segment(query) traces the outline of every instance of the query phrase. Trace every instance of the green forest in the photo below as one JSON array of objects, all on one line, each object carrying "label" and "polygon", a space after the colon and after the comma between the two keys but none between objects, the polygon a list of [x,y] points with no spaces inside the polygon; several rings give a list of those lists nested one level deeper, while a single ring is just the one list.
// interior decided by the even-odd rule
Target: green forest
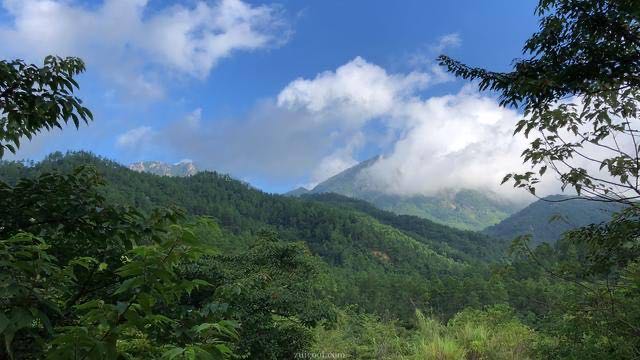
[{"label": "green forest", "polygon": [[[532,171],[506,175],[504,184],[535,195],[544,172],[556,172],[564,187],[577,195],[555,199],[562,203],[576,197],[603,204],[613,213],[609,221],[568,229],[553,244],[541,241],[548,233],[504,235],[510,229],[479,232],[457,229],[415,216],[394,214],[361,200],[332,193],[314,193],[295,197],[266,193],[228,175],[209,171],[179,178],[134,171],[112,160],[84,151],[51,154],[40,161],[0,161],[0,359],[331,359],[640,359],[640,207],[636,201],[640,194],[640,145],[630,154],[614,147],[604,159],[596,159],[607,178],[589,172],[575,162],[585,145],[610,147],[608,140],[627,136],[636,140],[640,86],[640,7],[635,0],[541,0],[536,10],[541,27],[524,45],[523,59],[514,61],[511,72],[498,72],[472,67],[442,54],[438,60],[446,71],[498,96],[503,106],[520,108],[526,116],[514,128],[514,136],[530,136],[530,147],[521,155]],[[93,115],[77,95],[85,65],[80,58],[49,56],[38,66],[19,60],[0,60],[0,159],[19,150],[22,143],[55,128],[91,126]],[[542,211],[530,211],[528,223],[545,230]],[[582,98],[582,106],[566,102],[569,97]]]}]

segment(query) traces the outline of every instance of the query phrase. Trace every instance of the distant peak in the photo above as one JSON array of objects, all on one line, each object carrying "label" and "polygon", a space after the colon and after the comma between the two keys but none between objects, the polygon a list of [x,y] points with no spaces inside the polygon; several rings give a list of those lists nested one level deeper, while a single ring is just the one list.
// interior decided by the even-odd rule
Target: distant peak
[{"label": "distant peak", "polygon": [[306,194],[312,191],[302,186],[299,187],[286,193],[282,194],[286,196],[297,197]]},{"label": "distant peak", "polygon": [[184,159],[177,163],[171,164],[159,161],[143,161],[132,163],[127,167],[133,171],[150,173],[161,176],[171,176],[182,177],[191,176],[200,171],[190,159]]}]

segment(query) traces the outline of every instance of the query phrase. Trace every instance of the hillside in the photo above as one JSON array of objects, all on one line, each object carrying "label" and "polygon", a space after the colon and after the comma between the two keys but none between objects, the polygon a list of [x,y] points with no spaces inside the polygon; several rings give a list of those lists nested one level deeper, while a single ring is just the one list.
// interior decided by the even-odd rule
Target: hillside
[{"label": "hillside", "polygon": [[532,235],[532,243],[537,244],[544,242],[555,243],[566,231],[591,224],[598,224],[610,220],[612,214],[622,209],[621,205],[617,204],[576,199],[567,201],[568,197],[560,195],[553,195],[533,203],[499,223],[484,230],[483,233],[495,237],[507,240],[511,240],[517,236],[528,234]]},{"label": "hillside", "polygon": [[[410,215],[400,215],[380,209],[367,202],[333,193],[306,194],[303,198],[342,208],[356,210],[372,217],[382,223],[399,229],[445,254],[456,259],[471,261],[480,259],[485,260],[497,260],[503,255],[503,251],[509,243],[489,236],[480,236],[476,232],[460,230],[436,223],[426,219]],[[446,237],[446,242],[434,240]]]},{"label": "hillside", "polygon": [[480,230],[497,223],[520,209],[519,205],[500,198],[495,194],[469,189],[465,189],[458,191],[444,190],[433,196],[416,195],[410,196],[405,196],[390,194],[380,191],[369,182],[363,171],[377,162],[379,157],[374,158],[364,161],[326,180],[307,192],[297,189],[286,194],[292,196],[298,196],[305,193],[317,194],[324,193],[334,193],[367,201],[382,209],[403,215],[412,215],[431,220],[438,223],[466,230]]},{"label": "hillside", "polygon": [[[369,207],[364,203],[349,204],[343,199],[294,198],[264,193],[228,176],[212,172],[202,172],[189,177],[166,177],[132,171],[114,162],[85,153],[75,153],[64,155],[57,153],[30,167],[19,163],[3,163],[0,167],[0,178],[11,183],[21,176],[27,177],[53,170],[68,172],[79,165],[92,164],[106,179],[105,195],[110,202],[131,205],[146,211],[156,206],[180,206],[190,214],[211,216],[219,224],[226,234],[219,247],[231,252],[246,248],[258,231],[265,229],[275,230],[285,241],[303,241],[314,255],[318,256],[327,267],[328,275],[334,282],[331,295],[338,304],[355,304],[367,311],[408,319],[412,316],[416,305],[436,311],[444,316],[449,316],[470,303],[477,305],[498,301],[501,296],[492,294],[494,285],[489,280],[489,269],[481,260],[497,257],[499,245],[484,235],[453,229],[414,217],[401,217]],[[452,303],[452,297],[460,300]]]}]

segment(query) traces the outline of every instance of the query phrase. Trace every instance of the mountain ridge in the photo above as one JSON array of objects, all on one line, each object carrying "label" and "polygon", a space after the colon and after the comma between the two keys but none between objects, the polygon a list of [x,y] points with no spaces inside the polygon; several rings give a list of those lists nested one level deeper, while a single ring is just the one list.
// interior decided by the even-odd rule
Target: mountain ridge
[{"label": "mountain ridge", "polygon": [[[451,296],[477,303],[486,303],[492,301],[487,295],[494,285],[490,281],[490,271],[484,261],[495,258],[503,244],[485,235],[451,228],[414,217],[402,217],[372,208],[366,203],[348,204],[349,198],[315,199],[297,198],[265,193],[227,175],[205,170],[189,177],[158,176],[137,172],[115,162],[86,153],[56,153],[31,166],[16,162],[0,162],[0,179],[14,185],[20,178],[29,178],[52,171],[68,173],[82,165],[89,165],[105,178],[105,186],[101,191],[110,203],[134,206],[146,213],[157,207],[179,206],[189,215],[211,217],[220,227],[225,234],[215,238],[217,248],[231,256],[236,251],[248,248],[257,234],[263,231],[274,231],[282,241],[302,242],[323,265],[328,279],[333,281],[331,296],[341,305],[358,304],[362,309],[379,314],[389,314],[406,320],[415,315],[415,304],[427,305],[449,317],[471,302],[450,303]],[[473,282],[476,290],[457,288],[451,284],[459,283],[461,278]],[[479,246],[488,251],[474,251]]]},{"label": "mountain ridge", "polygon": [[593,224],[598,224],[608,221],[614,213],[622,210],[623,206],[619,204],[602,202],[585,199],[573,199],[565,195],[550,195],[531,204],[495,225],[485,228],[482,232],[490,236],[505,240],[511,240],[518,236],[525,235],[531,235],[533,244],[548,243],[554,243],[561,238],[562,234],[569,230]]},{"label": "mountain ridge", "polygon": [[364,172],[382,158],[378,155],[362,162],[337,174],[318,184],[312,189],[305,192],[299,188],[284,194],[290,196],[298,196],[306,194],[334,193],[370,202],[381,209],[390,211],[400,215],[413,215],[460,229],[479,231],[489,226],[496,224],[522,208],[521,205],[501,198],[496,194],[490,192],[470,189],[445,189],[433,195],[403,195],[391,194],[381,191],[368,180]]}]

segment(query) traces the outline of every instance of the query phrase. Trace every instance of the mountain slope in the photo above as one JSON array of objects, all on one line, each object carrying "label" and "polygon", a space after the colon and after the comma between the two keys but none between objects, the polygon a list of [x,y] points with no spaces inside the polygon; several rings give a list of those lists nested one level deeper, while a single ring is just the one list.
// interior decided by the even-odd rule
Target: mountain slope
[{"label": "mountain slope", "polygon": [[[311,252],[325,263],[327,282],[333,283],[330,294],[338,304],[356,304],[364,310],[406,319],[412,317],[416,306],[436,311],[446,317],[472,302],[474,306],[500,301],[500,292],[489,279],[489,270],[483,259],[491,256],[491,252],[483,254],[466,253],[469,244],[483,243],[488,246],[493,243],[484,235],[452,229],[426,221],[421,222],[422,230],[411,231],[409,227],[393,226],[393,214],[375,216],[370,215],[371,210],[302,198],[295,198],[266,194],[228,176],[210,172],[202,172],[189,177],[163,177],[133,171],[114,162],[85,153],[75,153],[64,155],[57,153],[33,166],[26,166],[19,163],[1,163],[0,178],[12,184],[20,177],[30,177],[52,170],[69,172],[79,165],[92,165],[106,178],[104,193],[109,202],[132,205],[146,212],[156,206],[180,206],[190,214],[211,216],[221,227],[225,233],[219,240],[222,251],[231,252],[247,247],[260,230],[274,230],[284,241],[303,241]],[[462,301],[451,302],[454,297]]]},{"label": "mountain slope", "polygon": [[560,239],[563,233],[571,229],[588,225],[601,223],[610,220],[612,214],[622,209],[621,205],[617,204],[591,201],[578,199],[565,201],[568,197],[560,195],[554,195],[533,203],[499,223],[484,230],[485,234],[506,240],[510,240],[520,235],[531,234],[534,245],[544,242],[552,243]]},{"label": "mountain slope", "polygon": [[[334,193],[367,201],[382,209],[391,211],[397,214],[417,216],[443,224],[466,230],[480,230],[486,227],[497,223],[520,209],[519,205],[501,199],[495,194],[475,190],[465,189],[458,191],[450,191],[444,190],[433,196],[416,195],[410,196],[405,196],[390,194],[380,191],[373,185],[364,174],[365,170],[377,162],[380,157],[374,157],[336,175],[319,184],[308,192],[313,194],[328,193]],[[300,192],[293,192],[287,195],[298,196]]]},{"label": "mountain slope", "polygon": [[[468,261],[483,260],[497,260],[503,255],[503,251],[507,248],[508,242],[488,236],[483,236],[475,232],[455,229],[420,217],[409,215],[398,215],[389,211],[382,210],[365,201],[348,197],[334,193],[306,194],[303,198],[339,207],[355,210],[366,214],[376,219],[381,223],[392,226],[404,232],[444,254],[455,259]],[[437,241],[444,238],[448,241]]]},{"label": "mountain slope", "polygon": [[128,166],[129,169],[140,172],[145,172],[161,176],[190,176],[195,174],[199,171],[193,162],[186,160],[173,164],[156,161],[145,161],[133,163]]}]

